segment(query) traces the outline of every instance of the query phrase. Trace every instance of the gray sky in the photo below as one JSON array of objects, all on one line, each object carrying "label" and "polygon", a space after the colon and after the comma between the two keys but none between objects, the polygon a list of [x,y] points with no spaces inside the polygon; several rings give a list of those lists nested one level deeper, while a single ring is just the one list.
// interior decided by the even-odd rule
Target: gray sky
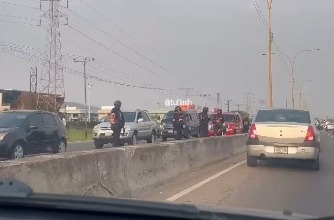
[{"label": "gray sky", "polygon": [[[268,99],[268,57],[260,55],[268,52],[268,32],[253,5],[252,0],[96,0],[69,0],[69,9],[62,8],[64,17],[61,21],[64,25],[68,16],[70,27],[61,25],[62,54],[93,57],[97,60],[88,64],[87,73],[107,79],[137,85],[151,85],[149,87],[170,88],[193,87],[192,94],[211,93],[212,97],[207,100],[210,108],[214,107],[216,93],[220,92],[224,100],[231,99],[233,109],[237,103],[245,104],[245,92],[255,93],[255,108],[266,107]],[[301,54],[296,60],[295,71],[297,85],[302,84],[305,100],[316,116],[334,116],[334,101],[330,98],[333,93],[334,47],[333,40],[334,0],[273,0],[273,32],[279,51],[293,57],[299,50],[320,48],[321,51]],[[111,105],[116,98],[122,100],[125,108],[156,108],[158,101],[163,107],[165,98],[176,99],[185,97],[185,91],[169,90],[164,92],[126,87],[96,81],[92,81],[93,85],[91,90],[92,106]],[[0,41],[8,42],[45,50],[46,32],[44,28],[0,21]],[[16,58],[0,51],[1,80],[0,87],[29,90],[29,67],[37,65],[28,61]],[[42,11],[6,3],[26,5],[39,8],[38,0],[0,0],[0,20],[15,21],[37,24]],[[289,81],[291,77],[288,63],[283,56],[273,55],[274,91],[274,107],[285,107],[286,99],[291,107],[291,87]],[[84,102],[83,87],[83,78],[65,72],[66,101]],[[64,56],[63,62],[66,67],[79,71],[83,71],[83,65],[73,62],[72,58]],[[257,0],[260,9],[267,20],[266,0]],[[75,28],[109,49],[104,48],[75,31],[71,27]],[[203,104],[203,98],[189,97],[194,103]],[[35,21],[10,17],[4,15],[27,17]],[[109,70],[114,68],[123,71],[117,75]],[[94,7],[95,11],[85,5],[85,2]],[[119,52],[117,57],[110,49]],[[296,94],[296,105],[300,103]],[[265,100],[265,105],[261,104],[260,99]],[[128,45],[130,49],[125,48],[122,43]],[[62,0],[62,5],[66,6],[66,1]],[[153,65],[149,60],[153,61],[158,65]],[[312,79],[312,83],[305,82]]]}]

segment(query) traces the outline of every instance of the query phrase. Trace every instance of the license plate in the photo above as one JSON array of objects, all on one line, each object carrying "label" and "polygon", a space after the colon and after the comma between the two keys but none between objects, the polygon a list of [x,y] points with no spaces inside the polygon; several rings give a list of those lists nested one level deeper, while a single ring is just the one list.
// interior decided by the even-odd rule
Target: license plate
[{"label": "license plate", "polygon": [[168,130],[168,133],[173,134],[173,130]]},{"label": "license plate", "polygon": [[112,136],[112,132],[107,132],[106,131],[105,136]]},{"label": "license plate", "polygon": [[288,154],[288,147],[275,147],[275,153],[282,154]]}]

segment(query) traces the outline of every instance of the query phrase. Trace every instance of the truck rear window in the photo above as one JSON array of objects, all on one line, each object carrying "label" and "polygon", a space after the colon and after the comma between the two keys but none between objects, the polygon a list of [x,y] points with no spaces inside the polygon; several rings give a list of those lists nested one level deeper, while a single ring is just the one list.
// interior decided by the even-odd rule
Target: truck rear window
[{"label": "truck rear window", "polygon": [[310,124],[311,122],[310,115],[308,111],[294,110],[259,110],[259,111],[256,117],[255,122],[286,122],[299,123],[303,123]]}]

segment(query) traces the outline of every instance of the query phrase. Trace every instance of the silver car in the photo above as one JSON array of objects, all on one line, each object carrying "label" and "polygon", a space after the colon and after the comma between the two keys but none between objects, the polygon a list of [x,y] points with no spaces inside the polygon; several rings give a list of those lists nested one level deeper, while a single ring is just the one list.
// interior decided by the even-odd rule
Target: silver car
[{"label": "silver car", "polygon": [[[125,127],[124,132],[121,133],[121,139],[122,145],[126,143],[136,145],[138,140],[145,140],[149,143],[155,142],[157,137],[157,130],[159,125],[156,121],[152,120],[148,112],[144,110],[137,110],[135,111],[127,112],[123,112],[125,120]],[[103,144],[113,143],[113,132],[111,129],[111,125],[106,117],[105,121],[95,126],[93,130],[93,137],[94,143],[96,148],[103,148]]]},{"label": "silver car", "polygon": [[310,115],[309,111],[289,109],[273,109],[269,110],[259,110],[251,126],[247,143],[247,165],[252,167],[257,165],[257,160],[262,159],[296,159],[308,162],[312,169],[319,170],[320,135],[319,131],[316,129],[315,122]]}]

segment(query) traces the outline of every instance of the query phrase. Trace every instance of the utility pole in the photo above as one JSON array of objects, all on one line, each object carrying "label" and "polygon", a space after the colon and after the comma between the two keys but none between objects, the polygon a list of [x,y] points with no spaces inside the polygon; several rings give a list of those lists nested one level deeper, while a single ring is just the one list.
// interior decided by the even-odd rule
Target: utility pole
[{"label": "utility pole", "polygon": [[186,92],[186,100],[187,100],[189,95],[189,91],[193,89],[194,88],[185,88]]},{"label": "utility pole", "polygon": [[240,110],[240,106],[241,108],[242,104],[238,104],[234,105],[237,106],[238,110],[239,112]]},{"label": "utility pole", "polygon": [[227,112],[230,112],[230,102],[233,100],[227,100],[226,107],[227,105]]},{"label": "utility pole", "polygon": [[48,9],[44,12],[42,16],[47,22],[47,31],[46,48],[48,52],[46,55],[44,65],[41,74],[39,90],[37,102],[37,108],[42,110],[51,111],[55,112],[58,111],[62,103],[65,99],[64,78],[62,60],[61,48],[60,25],[60,17],[62,17],[62,13],[60,11],[60,0],[41,0],[40,4],[40,8],[42,11],[42,2],[48,2]]},{"label": "utility pole", "polygon": [[88,107],[88,120],[90,124],[91,120],[91,89],[93,85],[92,83],[88,83],[89,94],[88,101],[89,99],[88,104],[89,102]]},{"label": "utility pole", "polygon": [[273,84],[272,67],[272,43],[273,39],[272,26],[272,0],[267,0],[268,9],[269,13],[269,102],[270,108],[273,108]]},{"label": "utility pole", "polygon": [[204,107],[206,107],[206,97],[211,96],[211,94],[201,94],[200,97],[204,97]]},{"label": "utility pole", "polygon": [[86,64],[91,61],[94,61],[94,58],[90,58],[86,57],[85,59],[81,60],[74,59],[74,63],[75,62],[83,63],[84,69],[84,90],[85,106],[85,132],[86,140],[88,137],[88,129],[87,118],[88,120],[87,114],[88,116],[87,111],[87,83],[86,68]]},{"label": "utility pole", "polygon": [[302,87],[300,84],[300,92],[299,96],[301,97],[299,97],[300,101],[300,109],[302,109]]},{"label": "utility pole", "polygon": [[219,108],[220,102],[220,93],[217,93],[217,108]]}]

